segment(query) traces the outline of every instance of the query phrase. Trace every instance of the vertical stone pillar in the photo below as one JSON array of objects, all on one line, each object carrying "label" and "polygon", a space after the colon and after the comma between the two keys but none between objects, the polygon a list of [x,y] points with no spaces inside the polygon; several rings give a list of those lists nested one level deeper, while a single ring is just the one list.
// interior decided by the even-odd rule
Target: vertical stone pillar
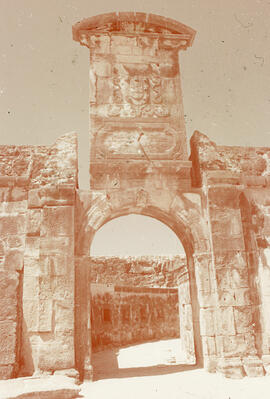
[{"label": "vertical stone pillar", "polygon": [[181,351],[185,356],[184,360],[186,364],[196,364],[196,358],[194,342],[194,335],[193,320],[191,300],[190,289],[189,277],[188,272],[181,276],[178,288],[179,311],[180,327]]},{"label": "vertical stone pillar", "polygon": [[19,186],[14,176],[0,176],[0,379],[17,378],[20,365],[21,335],[22,322],[21,313],[22,280],[27,214],[27,191],[25,187],[21,185]]},{"label": "vertical stone pillar", "polygon": [[262,363],[257,354],[254,337],[255,333],[252,315],[253,311],[252,301],[248,275],[248,270],[242,225],[241,214],[239,204],[239,194],[237,187],[224,187],[214,187],[209,189],[209,210],[212,232],[212,238],[215,261],[218,299],[218,306],[216,310],[216,342],[219,361],[218,362],[218,369],[226,375],[233,377],[240,377],[246,374],[249,376],[263,375]]},{"label": "vertical stone pillar", "polygon": [[145,165],[154,160],[167,160],[188,161],[186,138],[178,56],[178,52],[192,45],[195,33],[192,29],[176,21],[151,14],[137,13],[102,14],[85,20],[73,25],[73,39],[90,48],[90,121],[91,125],[90,140],[90,188],[95,189],[110,189],[123,188],[131,172],[139,176],[144,173]]},{"label": "vertical stone pillar", "polygon": [[90,256],[76,256],[75,261],[75,323],[76,327],[75,332],[75,343],[76,367],[80,374],[80,378],[83,380],[92,380],[93,378],[92,356],[91,333],[91,310],[90,303],[91,299],[90,284]]},{"label": "vertical stone pillar", "polygon": [[23,350],[24,374],[30,374],[34,371],[54,371],[60,369],[69,369],[74,367],[74,237],[74,188],[56,186],[42,189],[34,189],[29,191],[28,208],[28,217],[26,246],[24,262],[23,305],[24,326],[23,333]]},{"label": "vertical stone pillar", "polygon": [[245,242],[248,260],[249,270],[249,274],[251,286],[254,309],[253,314],[255,329],[256,344],[259,353],[262,357],[265,370],[269,375],[270,367],[270,317],[269,313],[270,299],[270,209],[269,200],[270,192],[268,188],[261,187],[256,189],[251,188],[245,190],[245,195],[242,195],[241,202],[241,210],[243,222],[243,226],[245,233]]}]

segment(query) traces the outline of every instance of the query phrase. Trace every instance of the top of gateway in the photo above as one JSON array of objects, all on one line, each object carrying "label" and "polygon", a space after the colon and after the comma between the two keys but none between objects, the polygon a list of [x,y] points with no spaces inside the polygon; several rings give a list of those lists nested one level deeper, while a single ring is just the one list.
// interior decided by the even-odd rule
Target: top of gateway
[{"label": "top of gateway", "polygon": [[82,37],[90,33],[107,33],[105,34],[114,33],[129,35],[140,35],[142,34],[171,36],[178,37],[184,40],[185,44],[184,49],[191,46],[195,37],[196,31],[189,27],[175,20],[154,14],[148,14],[140,12],[120,12],[118,13],[110,13],[102,14],[85,19],[73,25],[72,31],[74,40],[84,44]]}]

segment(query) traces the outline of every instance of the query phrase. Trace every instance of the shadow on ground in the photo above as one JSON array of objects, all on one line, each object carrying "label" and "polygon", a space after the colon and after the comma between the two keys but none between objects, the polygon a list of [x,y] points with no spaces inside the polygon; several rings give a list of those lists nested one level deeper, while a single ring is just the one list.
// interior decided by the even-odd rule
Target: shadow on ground
[{"label": "shadow on ground", "polygon": [[180,364],[159,364],[151,366],[133,367],[123,368],[119,368],[118,363],[118,356],[119,352],[118,349],[112,349],[99,352],[93,354],[93,377],[94,381],[104,379],[137,377],[148,376],[163,375],[182,372],[202,368],[200,365]]}]

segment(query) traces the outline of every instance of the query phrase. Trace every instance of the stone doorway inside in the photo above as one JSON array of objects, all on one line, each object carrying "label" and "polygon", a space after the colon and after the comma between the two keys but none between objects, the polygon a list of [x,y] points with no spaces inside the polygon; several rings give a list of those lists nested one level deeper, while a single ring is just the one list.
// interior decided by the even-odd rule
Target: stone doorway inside
[{"label": "stone doorway inside", "polygon": [[[98,231],[91,248],[91,252],[97,256],[90,256],[91,326],[91,339],[93,372],[95,380],[106,378],[166,374],[180,371],[194,366],[196,362],[194,343],[191,304],[187,304],[189,293],[189,276],[186,256],[178,237],[164,224],[152,218],[139,215],[129,215],[117,219],[122,219],[120,224],[121,232],[117,232],[117,220],[104,224],[105,232]],[[125,245],[125,236],[130,234],[132,228],[139,231],[133,231],[134,237],[129,237],[133,243],[136,236],[136,245],[132,247]],[[118,236],[118,241],[109,243],[105,234],[115,238]],[[103,236],[101,250],[98,249],[99,236]],[[114,245],[113,252],[114,256],[107,256],[111,252],[110,245]],[[128,233],[123,224],[126,218]],[[155,234],[150,234],[151,228]],[[143,237],[138,236],[143,231]],[[174,243],[169,243],[172,238]]]}]

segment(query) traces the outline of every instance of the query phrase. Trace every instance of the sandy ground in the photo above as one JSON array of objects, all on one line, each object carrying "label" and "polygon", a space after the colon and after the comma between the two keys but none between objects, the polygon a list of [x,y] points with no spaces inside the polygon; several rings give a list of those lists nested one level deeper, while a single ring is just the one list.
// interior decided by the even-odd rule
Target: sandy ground
[{"label": "sandy ground", "polygon": [[[96,353],[93,358],[94,372],[94,382],[86,382],[79,386],[75,385],[73,380],[58,376],[53,376],[40,379],[23,379],[0,381],[0,399],[13,398],[25,392],[24,399],[40,398],[44,396],[32,396],[29,392],[51,389],[60,389],[66,388],[71,390],[64,391],[56,396],[51,392],[44,398],[49,399],[57,398],[64,399],[71,398],[108,399],[202,399],[270,399],[270,376],[255,378],[245,378],[241,380],[227,379],[218,374],[211,374],[192,366],[181,364],[182,359],[179,340],[168,340],[131,346],[120,350],[109,350]],[[81,389],[80,394],[69,396],[74,388]]]},{"label": "sandy ground", "polygon": [[180,348],[180,340],[166,340],[132,346],[116,351],[105,351],[94,354],[94,375],[95,381],[91,383],[84,383],[80,394],[85,398],[103,399],[107,398],[114,399],[186,399],[270,399],[270,376],[258,378],[245,378],[241,380],[227,379],[218,374],[211,374],[193,366],[181,365],[182,354]]}]

